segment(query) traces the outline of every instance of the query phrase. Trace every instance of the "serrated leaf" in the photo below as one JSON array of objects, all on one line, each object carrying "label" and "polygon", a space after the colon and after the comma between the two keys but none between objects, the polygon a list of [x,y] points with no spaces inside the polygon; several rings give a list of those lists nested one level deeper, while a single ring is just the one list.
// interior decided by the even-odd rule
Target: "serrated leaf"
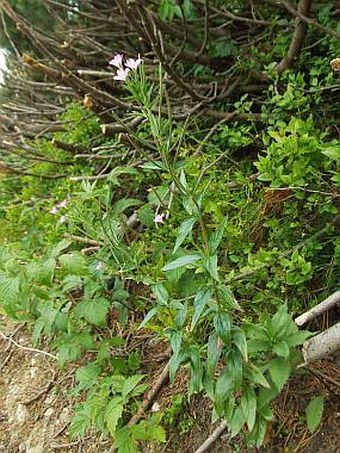
[{"label": "serrated leaf", "polygon": [[177,251],[191,231],[192,231],[193,227],[195,224],[197,219],[193,217],[183,221],[178,230],[178,233],[176,241],[173,252],[174,253]]},{"label": "serrated leaf", "polygon": [[142,375],[134,375],[127,378],[124,383],[122,391],[122,396],[124,400],[125,400],[128,395],[132,392],[139,383],[140,381],[144,379],[144,376]]},{"label": "serrated leaf", "polygon": [[116,446],[117,444],[118,453],[138,453],[138,450],[136,442],[131,438],[131,428],[127,426],[124,426],[124,427],[118,430],[116,430],[115,436]]},{"label": "serrated leaf", "polygon": [[272,379],[276,386],[280,392],[287,381],[289,377],[291,370],[290,362],[284,358],[278,357],[278,358],[271,360],[269,366],[269,371]]},{"label": "serrated leaf", "polygon": [[6,305],[10,303],[11,302],[15,302],[19,296],[20,292],[20,279],[17,277],[9,277],[5,275],[7,274],[1,273],[0,276],[0,301],[4,303]]},{"label": "serrated leaf", "polygon": [[100,367],[94,362],[92,362],[78,368],[75,376],[78,383],[78,389],[81,390],[88,388],[94,385],[98,376],[99,376],[100,371]]},{"label": "serrated leaf", "polygon": [[104,418],[105,418],[106,425],[112,437],[115,437],[115,434],[119,420],[121,417],[123,412],[123,408],[124,408],[122,399],[120,396],[116,396],[111,399],[106,407],[105,412]]},{"label": "serrated leaf", "polygon": [[72,253],[64,254],[59,257],[59,260],[62,268],[70,274],[82,276],[88,274],[88,267],[86,259],[80,252],[74,252]]},{"label": "serrated leaf", "polygon": [[76,308],[75,313],[79,318],[83,318],[91,324],[101,327],[105,326],[107,314],[109,310],[110,302],[106,299],[102,297],[91,300],[83,300],[79,302]]},{"label": "serrated leaf", "polygon": [[313,433],[314,433],[320,424],[321,423],[324,407],[324,398],[323,396],[319,396],[314,398],[314,399],[310,401],[306,409],[306,419],[308,428],[312,434]]},{"label": "serrated leaf", "polygon": [[191,327],[192,331],[195,327],[206,305],[209,301],[211,298],[212,292],[210,288],[206,288],[206,289],[201,290],[196,296],[193,303],[194,307],[194,313],[192,318]]},{"label": "serrated leaf", "polygon": [[185,255],[169,263],[162,268],[162,271],[167,272],[165,271],[170,271],[176,269],[186,267],[201,259],[201,255],[195,254],[191,254],[193,255]]},{"label": "serrated leaf", "polygon": [[69,430],[69,434],[71,438],[73,438],[77,436],[83,437],[84,436],[86,431],[91,425],[91,421],[90,416],[88,412],[84,406],[84,404],[78,404],[75,408],[75,414],[72,418],[71,423]]},{"label": "serrated leaf", "polygon": [[41,262],[30,262],[26,267],[27,274],[29,278],[33,280],[39,284],[46,285],[50,285],[53,277],[55,266],[56,268],[56,263],[55,259],[51,258]]}]

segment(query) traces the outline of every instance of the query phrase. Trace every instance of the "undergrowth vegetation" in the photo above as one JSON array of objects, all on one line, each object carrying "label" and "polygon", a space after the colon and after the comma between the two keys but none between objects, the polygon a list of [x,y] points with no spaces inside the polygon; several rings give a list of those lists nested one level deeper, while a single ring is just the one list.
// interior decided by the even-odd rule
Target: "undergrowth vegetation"
[{"label": "undergrowth vegetation", "polygon": [[[29,139],[29,147],[45,160],[31,162],[27,174],[1,174],[0,231],[0,314],[30,324],[34,346],[49,344],[62,367],[73,361],[78,364],[72,393],[78,400],[69,434],[82,437],[92,427],[106,436],[111,435],[119,452],[137,451],[141,443],[165,443],[166,429],[175,429],[182,397],[175,398],[173,410],[157,411],[130,424],[157,369],[145,362],[144,349],[151,348],[151,362],[158,345],[169,345],[169,380],[175,383],[178,375],[188,373],[184,398],[200,393],[212,400],[212,420],[225,419],[231,436],[242,434],[249,446],[262,445],[268,423],[274,416],[271,405],[302,361],[298,348],[311,333],[298,329],[291,317],[335,291],[339,277],[340,242],[337,232],[339,224],[339,138],[331,104],[325,105],[323,94],[339,81],[329,66],[329,58],[340,48],[335,37],[324,37],[319,46],[301,54],[297,69],[279,74],[273,64],[289,45],[291,34],[282,34],[270,45],[237,48],[237,43],[211,42],[207,54],[219,58],[240,54],[237,64],[240,74],[261,69],[269,80],[260,100],[246,94],[219,104],[216,112],[233,111],[239,118],[231,123],[223,118],[212,120],[193,111],[184,119],[173,114],[172,100],[167,88],[168,70],[162,63],[150,66],[143,60],[117,83],[120,101],[135,105],[131,120],[138,125],[110,135],[103,134],[104,119],[79,101],[70,100],[56,119],[64,129]],[[167,25],[176,17],[195,18],[195,2],[161,1],[158,15]],[[214,70],[188,64],[182,68],[211,82]],[[269,34],[288,20],[275,16]],[[333,25],[325,6],[320,21]],[[118,125],[121,118],[112,110]],[[147,347],[137,341],[143,337]]]}]

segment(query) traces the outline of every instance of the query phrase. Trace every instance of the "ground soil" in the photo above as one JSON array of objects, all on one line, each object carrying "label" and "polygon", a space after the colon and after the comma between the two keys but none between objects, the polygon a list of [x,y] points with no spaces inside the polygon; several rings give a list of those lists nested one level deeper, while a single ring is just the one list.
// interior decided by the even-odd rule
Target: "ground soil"
[{"label": "ground soil", "polygon": [[[61,452],[104,453],[112,451],[110,441],[101,439],[96,433],[89,433],[84,440],[69,440],[68,429],[75,401],[69,392],[74,382],[75,367],[61,370],[55,360],[41,353],[23,349],[30,346],[30,335],[23,326],[1,322],[1,331],[7,338],[0,336],[0,453],[38,453]],[[261,448],[261,452],[272,452],[335,453],[340,452],[340,370],[331,362],[323,362],[314,365],[312,372],[305,372],[293,378],[275,403],[275,421],[270,425],[266,438],[266,446]],[[211,404],[207,398],[196,396],[185,407],[185,416],[178,425],[178,430],[169,429],[167,444],[157,449],[145,447],[142,452],[170,453],[194,452],[212,432],[216,426],[210,424]],[[311,435],[306,426],[304,411],[309,401],[316,395],[324,395],[326,399],[324,419],[317,432]],[[173,386],[168,384],[162,388],[157,400],[160,409],[165,409],[170,406],[174,395],[180,394],[188,380],[185,371]],[[256,451],[245,448],[240,439],[230,441],[226,433],[215,443],[210,452],[249,452]],[[163,368],[158,362],[154,376]]]}]

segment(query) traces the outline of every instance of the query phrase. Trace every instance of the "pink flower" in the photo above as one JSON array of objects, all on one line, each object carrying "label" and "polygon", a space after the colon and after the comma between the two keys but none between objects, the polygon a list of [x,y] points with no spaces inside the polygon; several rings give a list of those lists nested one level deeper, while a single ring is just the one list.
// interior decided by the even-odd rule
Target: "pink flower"
[{"label": "pink flower", "polygon": [[50,211],[51,214],[56,215],[58,213],[58,209],[55,205]]},{"label": "pink flower", "polygon": [[109,61],[109,65],[111,65],[119,69],[122,68],[122,64],[123,56],[122,54],[117,54]]},{"label": "pink flower", "polygon": [[62,201],[55,206],[60,209],[61,208],[66,208],[67,206],[67,200],[64,200]]},{"label": "pink flower", "polygon": [[127,60],[125,64],[126,67],[131,69],[132,70],[136,70],[138,66],[139,66],[142,61],[143,60],[138,57],[137,59],[129,58]]},{"label": "pink flower", "polygon": [[164,216],[166,216],[162,213],[163,214],[159,214],[155,215],[154,220],[155,223],[158,224],[156,223],[160,223],[164,224]]},{"label": "pink flower", "polygon": [[67,217],[66,215],[62,215],[59,220],[59,223],[62,224],[66,222],[67,221]]},{"label": "pink flower", "polygon": [[123,81],[125,81],[130,71],[129,67],[124,69],[120,68],[120,70],[119,68],[115,77],[114,75],[114,80]]}]

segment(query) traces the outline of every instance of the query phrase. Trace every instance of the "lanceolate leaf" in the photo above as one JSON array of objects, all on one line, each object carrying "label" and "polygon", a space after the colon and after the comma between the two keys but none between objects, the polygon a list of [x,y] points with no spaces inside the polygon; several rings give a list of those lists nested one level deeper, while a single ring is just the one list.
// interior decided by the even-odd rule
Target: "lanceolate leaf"
[{"label": "lanceolate leaf", "polygon": [[193,255],[185,255],[171,262],[164,266],[162,270],[165,272],[168,271],[179,268],[185,267],[201,259],[201,255],[195,254],[191,254]]},{"label": "lanceolate leaf", "polygon": [[177,251],[191,231],[192,231],[193,227],[196,222],[196,218],[192,217],[190,218],[185,220],[180,226],[178,232],[178,234],[173,252],[174,253]]},{"label": "lanceolate leaf", "polygon": [[244,393],[241,399],[241,404],[243,411],[244,414],[246,418],[246,422],[248,426],[249,432],[250,430],[251,432],[254,427],[256,418],[257,402],[257,398],[254,389],[250,387],[249,387],[244,390]]},{"label": "lanceolate leaf", "polygon": [[202,290],[201,290],[196,296],[194,300],[194,314],[192,320],[191,327],[192,331],[195,327],[206,305],[209,301],[211,299],[212,291],[212,290],[207,288]]},{"label": "lanceolate leaf", "polygon": [[213,232],[210,236],[208,242],[209,246],[209,250],[211,254],[215,254],[218,248],[223,237],[223,236],[227,222],[227,218],[225,218],[221,224],[219,226],[216,231]]},{"label": "lanceolate leaf", "polygon": [[308,428],[312,434],[317,429],[320,424],[322,418],[324,406],[324,398],[323,396],[319,396],[311,400],[306,409],[306,417]]}]

